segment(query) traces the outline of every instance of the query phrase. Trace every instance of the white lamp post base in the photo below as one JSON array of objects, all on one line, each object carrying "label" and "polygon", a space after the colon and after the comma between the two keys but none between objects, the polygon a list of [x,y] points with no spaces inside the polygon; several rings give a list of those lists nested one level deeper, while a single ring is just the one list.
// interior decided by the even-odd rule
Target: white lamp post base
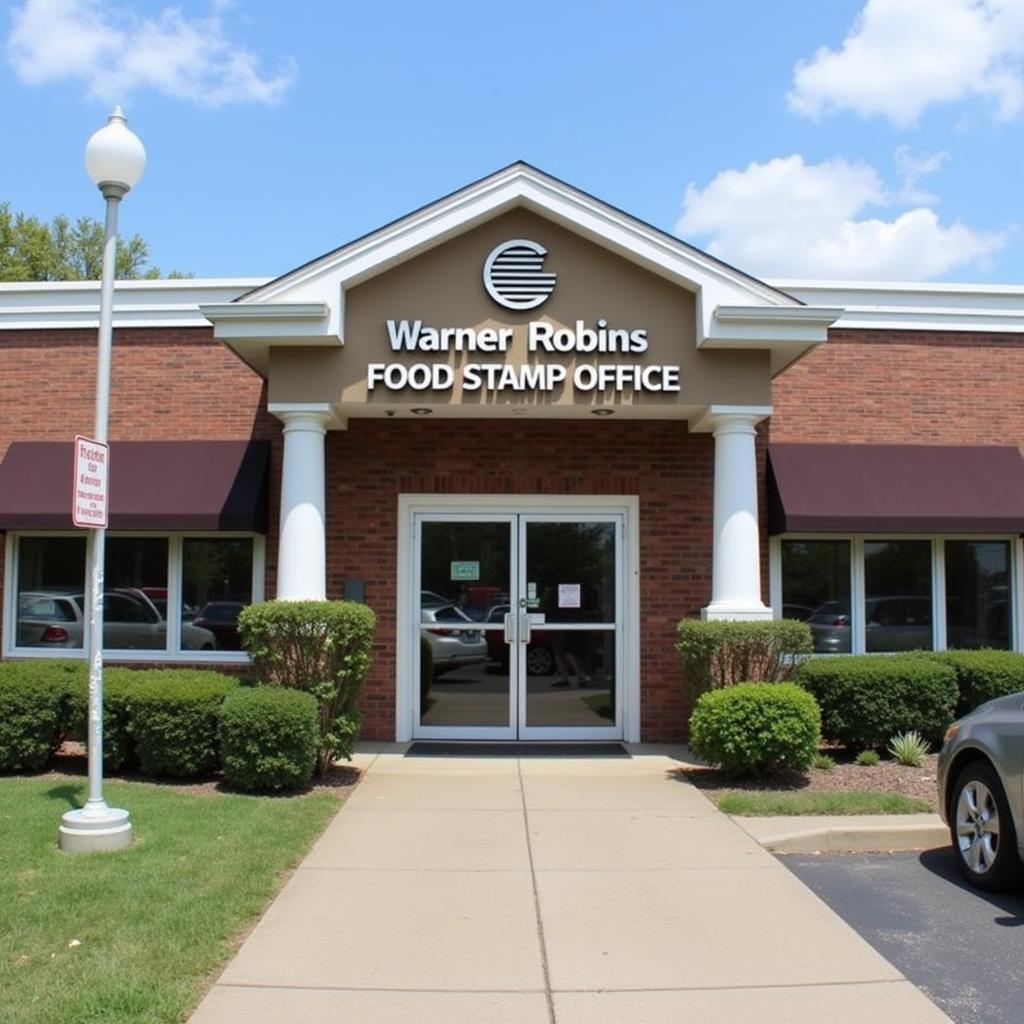
[{"label": "white lamp post base", "polygon": [[65,852],[117,851],[131,845],[133,838],[133,830],[127,810],[103,806],[96,809],[86,808],[68,811],[62,817],[62,823],[59,829],[59,848]]}]

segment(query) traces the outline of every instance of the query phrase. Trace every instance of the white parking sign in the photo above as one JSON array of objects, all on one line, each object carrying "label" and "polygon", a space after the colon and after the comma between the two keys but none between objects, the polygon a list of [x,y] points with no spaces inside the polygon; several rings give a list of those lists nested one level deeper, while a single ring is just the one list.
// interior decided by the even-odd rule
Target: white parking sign
[{"label": "white parking sign", "polygon": [[72,505],[72,517],[75,527],[106,528],[108,524],[108,487],[109,445],[76,435],[74,464],[75,470]]}]

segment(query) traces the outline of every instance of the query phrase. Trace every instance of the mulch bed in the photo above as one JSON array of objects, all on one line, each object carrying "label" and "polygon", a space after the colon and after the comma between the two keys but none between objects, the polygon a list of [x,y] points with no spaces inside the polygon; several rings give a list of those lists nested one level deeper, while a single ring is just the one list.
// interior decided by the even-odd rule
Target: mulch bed
[{"label": "mulch bed", "polygon": [[894,793],[927,801],[934,812],[939,811],[936,786],[937,754],[927,755],[919,768],[905,767],[887,759],[872,767],[856,765],[852,758],[841,751],[830,751],[837,763],[830,771],[812,768],[803,773],[793,772],[736,779],[715,769],[689,765],[680,769],[681,776],[699,788],[712,800],[728,792],[745,791],[792,792],[869,791],[883,793]]}]

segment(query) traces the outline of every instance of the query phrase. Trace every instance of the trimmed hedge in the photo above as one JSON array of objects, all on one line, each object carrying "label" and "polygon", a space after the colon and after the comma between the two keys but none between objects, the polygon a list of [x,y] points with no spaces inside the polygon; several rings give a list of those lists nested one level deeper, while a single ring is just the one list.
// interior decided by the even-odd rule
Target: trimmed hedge
[{"label": "trimmed hedge", "polygon": [[733,774],[748,774],[785,768],[804,771],[809,766],[817,751],[821,737],[821,715],[814,699],[807,691],[791,683],[741,683],[729,687],[707,692],[699,698],[690,720],[690,746],[700,758]]},{"label": "trimmed hedge", "polygon": [[956,674],[952,667],[927,654],[912,653],[903,655],[859,655],[811,659],[799,666],[792,679],[813,694],[821,709],[824,737],[858,748],[881,748],[896,734],[916,730],[930,741],[937,742],[953,719],[958,697]]},{"label": "trimmed hedge", "polygon": [[317,768],[323,774],[339,755],[350,759],[363,719],[356,703],[369,667],[376,617],[370,608],[355,601],[269,601],[246,606],[239,615],[239,632],[260,681],[309,692],[318,699],[320,720],[320,741]]},{"label": "trimmed hedge", "polygon": [[148,775],[181,778],[195,778],[210,774],[219,767],[218,719],[222,704],[227,694],[239,685],[238,680],[213,671],[179,669],[139,671],[139,679],[131,684],[130,707],[130,727],[142,772]]},{"label": "trimmed hedge", "polygon": [[959,693],[955,716],[961,717],[980,705],[998,697],[1024,690],[1024,654],[1004,650],[983,649],[979,650],[950,650],[936,653],[931,657],[955,670]]},{"label": "trimmed hedge", "polygon": [[51,756],[62,741],[65,731],[67,691],[76,671],[82,670],[81,662],[41,661],[7,662],[0,664],[0,771],[39,771],[46,768]]},{"label": "trimmed hedge", "polygon": [[221,707],[219,733],[222,760],[226,781],[233,787],[244,791],[293,790],[308,784],[315,770],[319,740],[319,718],[317,700],[310,694],[278,687],[262,686],[255,688],[240,688],[228,693]]},{"label": "trimmed hedge", "polygon": [[779,682],[789,678],[800,658],[812,652],[813,644],[810,629],[806,623],[788,619],[744,621],[684,619],[678,623],[676,649],[681,657],[684,680],[690,699],[694,700],[706,691],[747,681]]}]

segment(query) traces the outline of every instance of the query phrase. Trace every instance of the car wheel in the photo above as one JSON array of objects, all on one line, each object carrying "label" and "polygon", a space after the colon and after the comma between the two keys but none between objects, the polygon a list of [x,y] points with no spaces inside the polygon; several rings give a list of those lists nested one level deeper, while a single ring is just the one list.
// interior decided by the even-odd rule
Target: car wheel
[{"label": "car wheel", "polygon": [[554,660],[550,650],[541,646],[530,645],[527,650],[526,660],[528,675],[550,675],[554,669]]},{"label": "car wheel", "polygon": [[995,772],[987,762],[975,761],[965,767],[956,780],[951,799],[950,829],[955,858],[961,874],[972,885],[992,891],[1008,888],[1017,880],[1021,869],[1014,826],[1003,788]]}]

